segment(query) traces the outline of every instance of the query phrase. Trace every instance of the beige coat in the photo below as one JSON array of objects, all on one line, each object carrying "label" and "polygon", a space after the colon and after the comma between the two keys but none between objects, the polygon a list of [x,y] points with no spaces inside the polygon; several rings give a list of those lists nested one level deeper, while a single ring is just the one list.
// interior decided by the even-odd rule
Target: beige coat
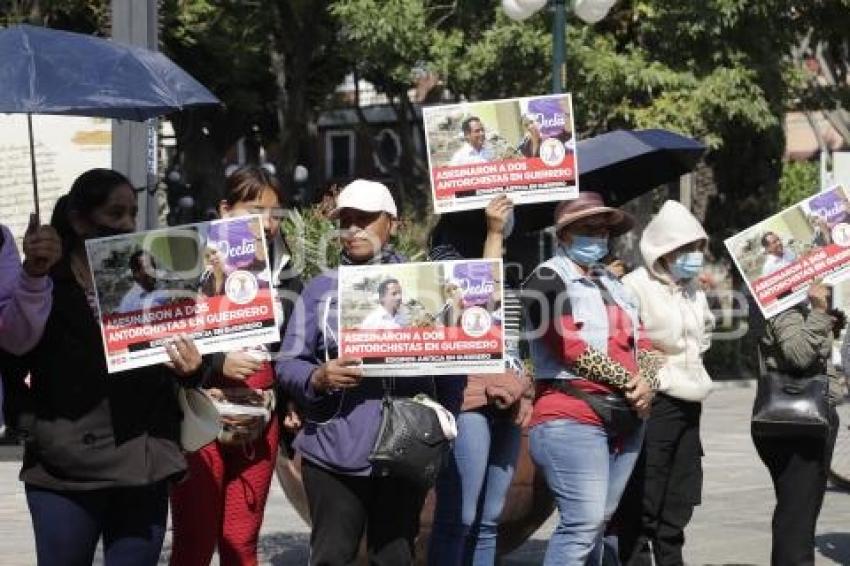
[{"label": "beige coat", "polygon": [[666,361],[658,375],[660,390],[673,397],[696,402],[704,400],[710,392],[713,383],[703,364],[702,355],[710,346],[715,319],[709,308],[705,294],[694,281],[675,282],[660,260],[662,256],[689,242],[708,239],[704,229],[685,207],[675,201],[667,201],[657,215],[647,226],[641,238],[640,247],[646,267],[642,267],[624,277],[623,283],[639,300],[641,322],[654,347],[666,356]]}]

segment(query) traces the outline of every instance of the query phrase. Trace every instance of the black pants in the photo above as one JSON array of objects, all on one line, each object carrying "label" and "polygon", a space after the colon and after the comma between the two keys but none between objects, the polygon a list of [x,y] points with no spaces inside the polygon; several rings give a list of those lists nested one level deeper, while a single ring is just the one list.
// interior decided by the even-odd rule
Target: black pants
[{"label": "black pants", "polygon": [[341,566],[355,563],[361,540],[365,530],[370,566],[407,566],[413,563],[415,538],[419,529],[419,517],[427,491],[399,479],[352,476],[335,473],[303,460],[302,475],[312,522],[310,560],[310,566]]},{"label": "black pants", "polygon": [[702,482],[702,448],[699,433],[701,403],[677,399],[660,393],[654,398],[651,417],[648,421],[644,448],[623,497],[614,521],[618,538],[620,558],[623,563],[632,566],[651,565],[653,556],[656,566],[677,566],[683,564],[682,551],[684,540],[684,529],[690,520],[695,506],[701,502]]},{"label": "black pants", "polygon": [[826,439],[783,437],[752,437],[758,454],[769,470],[772,479],[777,500],[772,519],[772,541],[771,562],[772,566],[802,566],[814,564],[815,531],[827,484],[827,476],[837,431],[838,419],[834,411],[832,415],[833,425]]}]

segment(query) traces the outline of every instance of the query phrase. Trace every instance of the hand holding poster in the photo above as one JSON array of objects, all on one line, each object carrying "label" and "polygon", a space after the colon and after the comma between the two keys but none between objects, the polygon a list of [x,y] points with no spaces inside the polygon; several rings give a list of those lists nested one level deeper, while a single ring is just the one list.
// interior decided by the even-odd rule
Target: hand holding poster
[{"label": "hand holding poster", "polygon": [[846,190],[841,186],[835,186],[798,203],[726,240],[725,244],[763,314],[767,319],[804,300],[813,281],[823,279],[825,283],[833,284],[850,277],[850,199]]},{"label": "hand holding poster", "polygon": [[516,204],[570,199],[577,197],[578,191],[571,94],[552,95],[429,107],[423,111],[434,207],[437,213],[484,208],[496,193],[507,193]]},{"label": "hand holding poster", "polygon": [[424,376],[445,374],[498,373],[505,369],[502,303],[503,293],[501,282],[502,265],[500,260],[463,260],[439,262],[350,266],[341,266],[339,272],[339,354],[362,359],[365,375]]},{"label": "hand holding poster", "polygon": [[182,334],[192,337],[201,354],[225,351],[279,341],[279,329],[275,320],[273,291],[260,216],[245,216],[228,219],[86,241],[89,263],[95,283],[99,317],[109,373],[169,361],[165,346],[175,336]]}]

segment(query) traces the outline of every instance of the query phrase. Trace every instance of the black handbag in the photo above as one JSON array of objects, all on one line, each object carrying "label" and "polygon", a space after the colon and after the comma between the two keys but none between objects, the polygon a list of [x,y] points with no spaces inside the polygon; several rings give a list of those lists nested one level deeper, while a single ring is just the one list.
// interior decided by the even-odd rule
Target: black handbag
[{"label": "black handbag", "polygon": [[756,436],[796,436],[822,438],[827,435],[830,425],[830,411],[828,391],[830,379],[825,375],[818,375],[811,377],[796,377],[778,372],[763,371],[758,381],[752,417],[752,433]]},{"label": "black handbag", "polygon": [[631,406],[623,395],[618,393],[594,394],[586,392],[570,384],[568,380],[559,379],[554,381],[553,387],[569,395],[585,401],[598,416],[607,430],[619,436],[624,436],[630,434],[643,424],[643,420]]},{"label": "black handbag", "polygon": [[449,441],[444,432],[435,409],[424,402],[431,401],[423,392],[412,398],[392,396],[392,389],[385,380],[385,390],[382,405],[382,418],[376,441],[369,457],[372,467],[372,472],[374,476],[401,478],[423,488],[429,488],[433,485],[442,466],[445,454],[449,446]]}]

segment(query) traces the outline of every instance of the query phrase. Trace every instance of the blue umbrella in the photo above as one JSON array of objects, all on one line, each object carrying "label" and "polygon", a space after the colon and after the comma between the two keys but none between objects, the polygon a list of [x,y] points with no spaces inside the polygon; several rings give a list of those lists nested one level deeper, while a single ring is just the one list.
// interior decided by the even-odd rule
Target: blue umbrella
[{"label": "blue umbrella", "polygon": [[38,202],[31,114],[49,114],[87,116],[142,121],[192,106],[221,104],[219,100],[202,85],[162,54],[139,47],[130,46],[93,36],[20,24],[0,31],[0,113],[27,113],[28,120],[35,206],[38,214]]},{"label": "blue umbrella", "polygon": [[[691,138],[663,129],[632,130],[617,130],[579,141],[576,148],[580,189],[597,191],[602,194],[609,205],[618,206],[645,193],[658,186],[677,179],[694,168],[706,149],[703,144]],[[555,202],[517,206],[517,228],[524,232],[537,230],[553,225]]]}]

